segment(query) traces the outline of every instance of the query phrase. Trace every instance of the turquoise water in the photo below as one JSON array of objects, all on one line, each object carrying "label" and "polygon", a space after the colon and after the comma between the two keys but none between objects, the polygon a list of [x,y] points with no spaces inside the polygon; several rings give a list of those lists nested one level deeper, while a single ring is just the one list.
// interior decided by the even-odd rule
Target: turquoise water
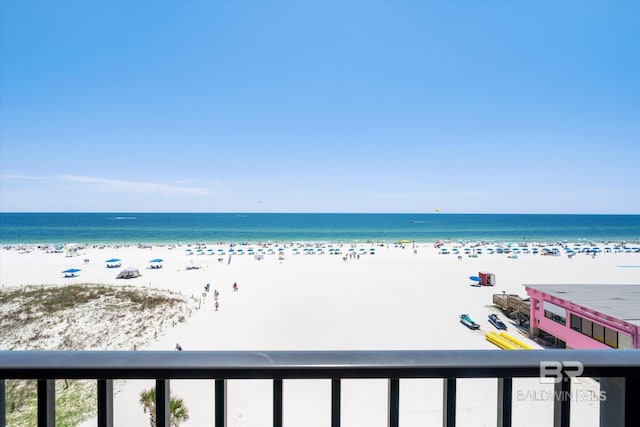
[{"label": "turquoise water", "polygon": [[565,215],[513,214],[341,214],[255,213],[22,213],[0,213],[0,244],[69,243],[158,243],[203,242],[330,241],[337,242],[414,240],[418,242],[431,242],[439,240],[538,241],[554,242],[563,240],[624,241],[640,240],[640,215]]}]

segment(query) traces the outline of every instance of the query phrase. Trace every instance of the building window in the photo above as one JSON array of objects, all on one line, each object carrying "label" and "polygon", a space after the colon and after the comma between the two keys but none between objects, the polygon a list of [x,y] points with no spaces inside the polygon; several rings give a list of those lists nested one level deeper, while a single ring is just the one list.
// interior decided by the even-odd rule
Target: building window
[{"label": "building window", "polygon": [[607,345],[613,348],[632,348],[632,339],[630,336],[619,333],[615,330],[593,322],[575,314],[571,314],[571,328],[581,333]]},{"label": "building window", "polygon": [[633,347],[632,337],[628,335],[620,333],[618,335],[618,348],[623,349],[632,349]]},{"label": "building window", "polygon": [[552,303],[548,301],[544,301],[543,304],[545,317],[563,325],[566,325],[566,309],[562,307]]},{"label": "building window", "polygon": [[582,321],[581,332],[586,335],[591,337],[593,334],[593,324],[594,323],[589,320],[583,318]]},{"label": "building window", "polygon": [[596,323],[593,323],[593,333],[592,337],[596,340],[602,342],[604,342],[604,326]]},{"label": "building window", "polygon": [[605,328],[605,344],[611,347],[616,348],[618,347],[618,335],[617,331],[607,328]]},{"label": "building window", "polygon": [[582,323],[582,319],[581,317],[574,314],[571,314],[570,319],[571,317],[571,329],[581,332]]}]

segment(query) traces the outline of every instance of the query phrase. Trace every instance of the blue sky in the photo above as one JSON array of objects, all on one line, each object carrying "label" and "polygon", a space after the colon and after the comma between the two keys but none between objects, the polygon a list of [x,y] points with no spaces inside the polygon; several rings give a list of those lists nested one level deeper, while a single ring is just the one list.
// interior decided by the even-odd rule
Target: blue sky
[{"label": "blue sky", "polygon": [[640,213],[640,15],[640,2],[326,1],[26,1],[3,0],[0,4],[0,211],[230,212],[434,212],[575,213]]}]

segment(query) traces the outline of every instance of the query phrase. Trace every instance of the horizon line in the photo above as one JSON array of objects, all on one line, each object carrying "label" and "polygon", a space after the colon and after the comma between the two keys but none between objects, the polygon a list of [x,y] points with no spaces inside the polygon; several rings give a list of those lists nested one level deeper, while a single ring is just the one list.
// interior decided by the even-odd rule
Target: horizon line
[{"label": "horizon line", "polygon": [[556,212],[322,212],[300,211],[275,211],[271,212],[251,211],[0,211],[0,215],[3,214],[116,214],[120,215],[129,214],[309,214],[316,215],[320,214],[333,215],[435,215],[433,216],[442,215],[588,215],[595,216],[600,215],[631,216],[638,216],[640,213],[578,213]]}]

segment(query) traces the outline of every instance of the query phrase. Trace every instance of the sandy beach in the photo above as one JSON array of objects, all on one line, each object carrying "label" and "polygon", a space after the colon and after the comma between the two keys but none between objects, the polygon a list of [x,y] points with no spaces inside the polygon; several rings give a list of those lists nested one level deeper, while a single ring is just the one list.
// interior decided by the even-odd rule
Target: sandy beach
[{"label": "sandy beach", "polygon": [[[523,284],[640,284],[640,253],[609,253],[551,256],[520,254],[515,258],[502,254],[465,255],[444,254],[431,243],[404,246],[357,244],[349,257],[350,244],[325,246],[323,254],[307,254],[304,246],[287,245],[264,247],[262,260],[246,253],[251,248],[258,254],[259,245],[243,246],[245,255],[228,255],[229,245],[197,245],[165,246],[81,246],[73,257],[63,253],[51,253],[33,246],[4,248],[0,253],[0,286],[6,288],[27,285],[64,285],[70,283],[95,283],[167,289],[201,299],[201,308],[184,323],[177,325],[156,341],[130,344],[140,350],[173,350],[178,341],[184,350],[377,350],[480,349],[500,351],[483,336],[494,328],[486,321],[488,314],[497,312],[509,328],[509,333],[537,348],[542,347],[527,338],[492,305],[492,294],[506,292],[526,297]],[[327,380],[284,382],[285,424],[289,426],[329,426],[330,384]],[[372,381],[344,381],[342,419],[345,426],[382,426],[385,422],[386,382]],[[271,414],[270,381],[234,381],[229,384],[229,426],[259,426],[269,424]],[[408,426],[440,423],[442,383],[438,380],[401,381],[401,423]],[[458,388],[458,425],[496,425],[495,380],[460,380]],[[191,415],[185,426],[212,425],[213,382],[200,381],[174,381],[171,393],[183,397]],[[152,384],[147,381],[129,381],[118,383],[114,406],[116,425],[148,425],[148,417],[137,402],[140,391]],[[551,401],[515,401],[514,406],[514,425],[533,426],[552,422]],[[572,405],[572,413],[581,425],[598,425],[598,403],[586,401]],[[486,270],[496,275],[495,287],[474,287],[469,277]],[[467,313],[483,327],[478,331],[471,331],[458,323],[459,314]],[[131,280],[115,279],[120,270],[136,267],[142,276]],[[536,390],[551,390],[533,380],[515,380],[515,394],[520,383]],[[121,268],[106,268],[106,259],[120,258]],[[597,383],[584,379],[579,386],[597,391]],[[162,259],[162,268],[150,269],[152,259]],[[70,268],[80,269],[73,278],[61,272]],[[219,309],[214,308],[213,292],[219,291]],[[341,255],[330,255],[328,249],[341,248]],[[233,292],[232,283],[237,283],[239,291]],[[97,425],[95,419],[83,425]],[[445,244],[451,250],[457,245]],[[210,292],[203,290],[210,283]]]}]

